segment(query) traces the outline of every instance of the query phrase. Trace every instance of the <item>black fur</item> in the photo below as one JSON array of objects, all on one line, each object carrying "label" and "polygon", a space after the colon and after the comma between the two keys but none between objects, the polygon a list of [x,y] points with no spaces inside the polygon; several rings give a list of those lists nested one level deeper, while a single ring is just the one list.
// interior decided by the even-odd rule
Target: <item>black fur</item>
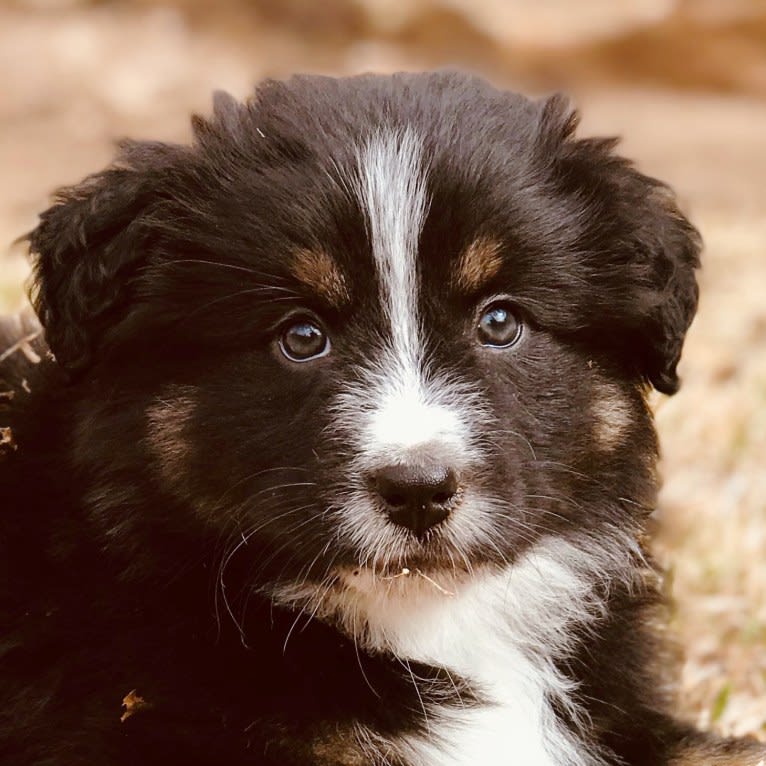
[{"label": "black fur", "polygon": [[[419,243],[423,314],[435,367],[477,385],[490,404],[500,441],[480,440],[487,467],[471,478],[477,487],[503,491],[520,511],[496,522],[504,550],[471,550],[474,563],[497,567],[546,537],[619,528],[639,538],[655,498],[656,440],[644,398],[649,384],[668,394],[678,389],[676,367],[697,300],[698,234],[678,210],[669,190],[612,153],[615,141],[575,138],[576,116],[560,96],[536,103],[460,74],[303,78],[265,83],[245,106],[218,94],[211,120],[195,119],[192,146],[126,142],[113,166],[60,193],[29,239],[35,260],[34,304],[54,356],[36,364],[13,353],[0,366],[0,389],[15,393],[0,405],[0,424],[11,429],[17,448],[0,454],[0,567],[0,761],[14,765],[141,764],[365,764],[347,730],[356,721],[389,738],[425,726],[411,678],[395,657],[365,652],[334,626],[272,603],[265,593],[272,584],[323,578],[334,564],[356,565],[360,554],[347,539],[326,547],[335,530],[321,509],[332,503],[352,447],[328,406],[380,346],[380,314],[364,215],[342,182],[354,169],[354,145],[383,125],[416,126],[428,150],[430,209]],[[651,576],[638,591],[616,583],[599,631],[581,635],[561,668],[578,682],[582,703],[594,722],[588,735],[607,752],[605,762],[652,766],[682,762],[702,738],[672,720],[665,694],[663,649],[651,626],[662,602]],[[471,331],[476,302],[496,292],[514,297],[528,333],[512,363],[477,353]],[[274,350],[274,338],[288,313],[301,308],[320,315],[334,340],[332,355],[295,370]],[[328,251],[346,278],[351,296],[343,308],[325,303],[292,277],[289,254],[299,248]],[[503,267],[478,297],[447,289],[459,254],[480,234],[504,242]],[[593,437],[596,387],[606,380],[630,405],[628,431],[607,455]],[[425,699],[449,697],[457,682],[465,705],[481,705],[481,692],[435,668],[415,667]],[[148,703],[120,722],[122,698],[133,689]],[[230,555],[247,530],[260,529],[236,555]],[[17,338],[0,334],[0,353]]]}]

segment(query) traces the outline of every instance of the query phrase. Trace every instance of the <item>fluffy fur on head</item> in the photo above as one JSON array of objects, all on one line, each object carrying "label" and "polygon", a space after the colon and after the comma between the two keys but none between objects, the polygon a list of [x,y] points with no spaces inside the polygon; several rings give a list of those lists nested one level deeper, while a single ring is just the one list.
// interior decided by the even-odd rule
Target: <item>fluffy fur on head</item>
[{"label": "fluffy fur on head", "polygon": [[713,763],[758,752],[748,743],[714,742],[672,719],[657,574],[639,543],[655,498],[656,439],[645,397],[650,386],[673,394],[683,339],[696,308],[699,235],[678,209],[670,190],[614,153],[615,141],[576,137],[577,116],[561,96],[536,102],[457,73],[336,78],[305,77],[263,84],[245,105],[217,93],[211,119],[195,118],[191,146],[125,142],[113,166],[60,193],[29,239],[35,263],[34,303],[53,356],[20,371],[1,356],[0,376],[14,395],[0,412],[19,447],[0,456],[5,503],[2,515],[0,750],[19,764],[395,764],[399,766],[585,766]]}]

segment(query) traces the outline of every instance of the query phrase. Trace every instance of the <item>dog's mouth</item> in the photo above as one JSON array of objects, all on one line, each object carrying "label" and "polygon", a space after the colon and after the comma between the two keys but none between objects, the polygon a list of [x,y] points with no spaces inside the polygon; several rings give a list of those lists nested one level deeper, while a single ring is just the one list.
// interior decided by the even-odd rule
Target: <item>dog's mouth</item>
[{"label": "dog's mouth", "polygon": [[473,577],[475,573],[475,567],[471,561],[467,559],[435,555],[426,551],[420,551],[407,556],[397,557],[396,561],[386,560],[375,560],[361,564],[338,567],[334,574],[339,584],[355,590],[384,592],[395,591],[420,590],[431,591],[446,596],[454,595],[455,586]]},{"label": "dog's mouth", "polygon": [[462,543],[446,529],[430,530],[426,535],[419,538],[412,534],[403,532],[392,525],[382,533],[376,544],[362,547],[351,547],[343,558],[337,559],[339,569],[351,571],[367,571],[379,578],[394,578],[407,577],[419,571],[428,574],[444,571],[461,572],[469,571],[480,562],[481,552],[470,539]]},{"label": "dog's mouth", "polygon": [[450,597],[455,595],[454,586],[456,582],[463,580],[471,574],[465,569],[461,570],[449,568],[423,568],[419,566],[403,566],[397,570],[392,568],[376,571],[366,566],[340,572],[338,576],[345,586],[360,590],[404,590],[410,588],[431,589],[436,593]]}]

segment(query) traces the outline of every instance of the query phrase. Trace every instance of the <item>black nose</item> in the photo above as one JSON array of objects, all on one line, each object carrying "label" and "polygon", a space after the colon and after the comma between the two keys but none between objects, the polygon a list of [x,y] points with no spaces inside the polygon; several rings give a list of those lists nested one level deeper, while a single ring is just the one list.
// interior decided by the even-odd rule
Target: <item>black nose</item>
[{"label": "black nose", "polygon": [[457,479],[454,470],[441,466],[421,466],[402,464],[383,467],[374,475],[374,487],[385,503],[386,509],[393,522],[409,529],[420,537],[430,528],[446,519],[450,512],[457,490]]}]

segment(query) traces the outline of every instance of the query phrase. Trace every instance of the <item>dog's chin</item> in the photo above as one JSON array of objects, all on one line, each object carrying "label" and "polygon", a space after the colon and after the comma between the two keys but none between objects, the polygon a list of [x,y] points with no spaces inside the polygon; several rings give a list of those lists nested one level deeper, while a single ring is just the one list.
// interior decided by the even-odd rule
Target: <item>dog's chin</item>
[{"label": "dog's chin", "polygon": [[432,545],[414,544],[397,550],[395,554],[391,551],[368,559],[363,559],[351,566],[342,567],[343,571],[360,572],[369,572],[373,577],[386,578],[407,576],[407,572],[419,571],[429,573],[450,572],[457,573],[468,573],[485,562],[473,552],[459,549],[447,543],[441,541]]},{"label": "dog's chin", "polygon": [[411,574],[418,572],[433,575],[448,573],[455,577],[468,575],[476,568],[488,562],[478,549],[467,540],[460,545],[453,535],[434,530],[422,538],[418,538],[413,535],[392,535],[389,540],[382,539],[373,551],[360,551],[350,559],[337,564],[336,570],[350,576],[368,576],[385,583],[393,579],[407,578]]},{"label": "dog's chin", "polygon": [[417,542],[409,549],[399,551],[396,556],[382,556],[363,559],[364,563],[350,561],[335,564],[320,577],[309,577],[297,582],[284,581],[266,589],[273,601],[284,606],[307,609],[321,617],[359,599],[371,599],[380,605],[390,600],[452,597],[473,580],[492,568],[492,564],[447,550],[443,547],[431,549]]},{"label": "dog's chin", "polygon": [[338,569],[335,574],[339,588],[367,595],[400,597],[407,594],[417,594],[453,596],[460,587],[476,575],[477,569],[467,563],[455,564],[423,559],[417,560],[413,559],[408,566],[392,567],[377,569],[371,566]]}]

